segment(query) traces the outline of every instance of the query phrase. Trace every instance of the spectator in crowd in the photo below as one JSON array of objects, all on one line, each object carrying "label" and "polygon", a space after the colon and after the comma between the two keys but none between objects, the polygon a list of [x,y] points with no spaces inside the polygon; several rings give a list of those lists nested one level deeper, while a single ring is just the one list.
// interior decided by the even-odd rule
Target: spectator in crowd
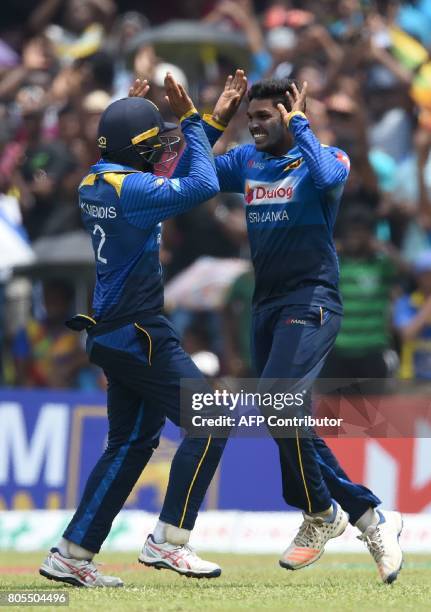
[{"label": "spectator in crowd", "polygon": [[11,277],[13,265],[28,263],[32,260],[32,252],[22,225],[22,218],[17,181],[17,169],[22,158],[23,150],[19,143],[8,142],[9,136],[7,126],[3,123],[0,133],[0,384],[4,383],[4,367],[3,363],[5,347],[5,340],[6,320],[5,316],[6,304],[6,292],[7,284]]},{"label": "spectator in crowd", "polygon": [[52,280],[44,283],[43,290],[45,313],[43,320],[30,319],[25,327],[18,331],[12,343],[12,351],[15,362],[16,372],[16,384],[23,387],[86,388],[97,387],[97,379],[99,375],[88,365],[88,361],[85,351],[80,343],[80,337],[75,333],[68,330],[64,325],[65,320],[70,316],[73,305],[73,289],[67,282],[60,280]]},{"label": "spectator in crowd", "polygon": [[43,34],[39,34],[25,42],[22,51],[21,63],[9,70],[4,71],[0,83],[0,100],[11,102],[14,98],[21,87],[35,87],[48,88],[54,75],[56,74],[58,67],[53,45],[49,39]]},{"label": "spectator in crowd", "polygon": [[390,308],[392,293],[397,271],[400,267],[399,257],[395,250],[375,241],[375,219],[370,211],[365,208],[358,208],[350,211],[345,224],[343,236],[339,244],[340,288],[344,304],[344,317],[334,348],[330,354],[321,374],[321,378],[372,378],[380,380],[375,389],[384,390],[385,384],[384,379],[393,374],[394,359],[390,359],[392,351],[390,328]]},{"label": "spectator in crowd", "polygon": [[230,375],[244,378],[253,376],[253,372],[250,345],[251,313],[251,305],[254,288],[254,276],[252,272],[248,271],[241,275],[234,281],[227,296],[224,309],[224,365],[225,369]]},{"label": "spectator in crowd", "polygon": [[[57,55],[63,64],[67,64],[75,60],[90,56],[101,48],[105,31],[105,27],[112,19],[116,11],[115,3],[111,0],[67,0],[64,4],[64,9],[61,24],[49,25],[46,30],[48,37],[53,41]],[[48,0],[44,0],[45,7],[49,4]],[[51,2],[51,6],[60,4]]]},{"label": "spectator in crowd", "polygon": [[[76,176],[74,172],[76,165],[76,161],[72,153],[60,140],[50,141],[44,140],[42,135],[44,114],[45,109],[42,91],[23,89],[19,92],[19,99],[21,108],[22,124],[21,138],[25,144],[21,172],[32,199],[31,207],[25,211],[24,224],[32,241],[43,235],[53,232],[48,229],[59,225],[56,220],[58,216],[62,218],[64,214],[63,207],[75,199]],[[72,176],[74,180],[70,182]]]},{"label": "spectator in crowd", "polygon": [[249,79],[251,83],[260,79],[268,72],[272,64],[272,59],[271,55],[266,48],[264,41],[263,33],[258,20],[251,0],[238,0],[235,2],[231,0],[222,0],[215,5],[214,9],[210,14],[206,16],[206,21],[215,23],[225,27],[242,31],[246,38],[251,55],[251,63],[252,67]]},{"label": "spectator in crowd", "polygon": [[431,250],[427,250],[418,255],[413,265],[417,285],[417,289],[411,293],[401,296],[394,304],[394,325],[400,336],[401,342],[401,358],[400,377],[407,380],[426,381],[431,380]]},{"label": "spectator in crowd", "polygon": [[[135,75],[128,65],[127,54],[128,45],[140,34],[149,28],[149,21],[145,16],[137,12],[131,11],[123,15],[119,15],[113,26],[112,32],[104,47],[113,57],[114,65],[114,99],[118,99],[127,96],[130,85]],[[148,79],[150,76],[149,65],[143,77]]]}]

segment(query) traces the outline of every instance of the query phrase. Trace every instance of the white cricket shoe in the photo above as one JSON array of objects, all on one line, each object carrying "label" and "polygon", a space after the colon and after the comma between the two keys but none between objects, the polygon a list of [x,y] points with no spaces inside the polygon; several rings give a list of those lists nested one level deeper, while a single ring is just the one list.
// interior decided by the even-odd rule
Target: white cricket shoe
[{"label": "white cricket shoe", "polygon": [[283,554],[279,562],[281,567],[292,570],[300,569],[313,563],[321,557],[324,551],[324,547],[328,540],[337,537],[343,533],[348,523],[349,518],[347,513],[342,509],[340,505],[334,502],[336,510],[335,518],[332,522],[328,522],[324,518],[316,517],[303,513],[304,519],[295,538]]},{"label": "white cricket shoe", "polygon": [[155,543],[151,534],[147,538],[147,539],[141,552],[138,558],[139,562],[149,567],[153,567],[157,569],[169,569],[188,577],[203,578],[215,578],[221,575],[221,569],[217,564],[201,559],[188,544],[184,545],[175,545],[167,542],[160,544]]},{"label": "white cricket shoe", "polygon": [[377,565],[379,573],[383,582],[389,584],[395,581],[402,567],[403,560],[403,556],[401,548],[399,544],[399,537],[401,533],[403,525],[401,514],[398,512],[376,510],[380,517],[380,522],[376,525],[371,525],[357,538],[367,543],[368,549],[375,561]]},{"label": "white cricket shoe", "polygon": [[63,557],[57,549],[53,548],[43,562],[39,570],[41,575],[51,580],[63,582],[74,586],[91,588],[96,587],[122,587],[123,583],[121,579],[117,577],[102,575],[98,570],[95,564],[90,560],[81,560]]}]

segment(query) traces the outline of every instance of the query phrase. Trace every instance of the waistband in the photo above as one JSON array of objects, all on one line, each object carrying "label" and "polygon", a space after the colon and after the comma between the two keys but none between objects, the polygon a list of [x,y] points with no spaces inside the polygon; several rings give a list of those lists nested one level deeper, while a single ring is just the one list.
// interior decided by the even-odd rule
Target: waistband
[{"label": "waistband", "polygon": [[128,316],[105,320],[102,319],[98,321],[89,315],[78,313],[64,323],[70,329],[74,331],[80,332],[85,330],[90,337],[94,337],[108,333],[124,326],[130,324],[144,320],[149,317],[160,313],[160,309],[136,312]]}]

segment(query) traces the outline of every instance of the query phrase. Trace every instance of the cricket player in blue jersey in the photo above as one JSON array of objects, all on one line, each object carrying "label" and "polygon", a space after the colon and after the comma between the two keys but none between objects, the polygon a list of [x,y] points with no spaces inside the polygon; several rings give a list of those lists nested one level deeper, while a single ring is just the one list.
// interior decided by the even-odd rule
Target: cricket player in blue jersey
[{"label": "cricket player in blue jersey", "polygon": [[[197,112],[183,88],[168,74],[165,81],[166,91],[172,110],[179,119],[190,156],[187,176],[173,180],[153,174],[155,164],[173,159],[172,142],[180,140],[165,134],[178,126],[165,123],[156,106],[145,98],[149,84],[137,80],[128,98],[113,102],[101,116],[98,141],[102,158],[82,181],[79,190],[79,204],[84,225],[92,240],[96,263],[96,280],[92,315],[77,315],[68,324],[76,330],[87,329],[87,351],[91,361],[104,369],[108,383],[108,408],[109,430],[107,447],[88,479],[79,505],[60,542],[52,549],[40,568],[40,573],[50,579],[87,587],[117,587],[123,584],[120,578],[102,575],[92,560],[110,531],[113,520],[122,507],[158,444],[166,417],[180,425],[180,379],[196,379],[208,390],[202,374],[180,346],[178,337],[168,320],[162,315],[163,291],[159,251],[162,222],[213,197],[219,189],[212,152]],[[187,543],[205,494],[219,462],[226,440],[209,438],[200,439],[185,437],[174,456],[166,495],[159,521],[143,547],[138,560],[148,566],[170,569],[187,576],[212,578],[220,575],[221,571],[217,564],[200,559]],[[221,109],[231,108],[240,102],[245,85],[239,82],[233,84],[229,93],[221,96],[219,103]]]},{"label": "cricket player in blue jersey", "polygon": [[[332,235],[343,188],[349,173],[349,159],[342,150],[321,145],[311,129],[306,114],[306,83],[300,93],[294,82],[286,79],[261,81],[249,89],[248,122],[254,143],[236,147],[215,159],[221,191],[243,193],[250,246],[255,273],[255,289],[253,301],[252,351],[255,368],[262,379],[287,379],[300,381],[298,389],[310,390],[335,340],[342,317],[342,304],[338,289],[338,263]],[[349,521],[359,528],[384,582],[393,583],[401,569],[402,553],[397,540],[402,528],[400,513],[375,509],[381,502],[367,487],[351,482],[324,441],[316,436],[301,436],[297,429],[294,436],[275,440],[279,449],[284,498],[287,503],[303,510],[304,519],[296,536],[282,556],[280,565],[288,569],[300,569],[319,559],[328,540],[342,534]],[[204,115],[204,127],[211,143],[215,143],[227,125],[230,114],[219,115],[217,107],[211,115]],[[178,177],[188,169],[189,159],[187,150],[176,168]]]}]

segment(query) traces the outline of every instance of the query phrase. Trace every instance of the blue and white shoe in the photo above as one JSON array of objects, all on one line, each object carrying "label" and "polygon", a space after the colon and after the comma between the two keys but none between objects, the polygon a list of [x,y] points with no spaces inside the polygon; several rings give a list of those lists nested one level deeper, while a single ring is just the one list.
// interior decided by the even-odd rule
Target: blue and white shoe
[{"label": "blue and white shoe", "polygon": [[376,562],[381,579],[385,584],[390,584],[396,580],[403,564],[403,554],[399,543],[399,539],[403,526],[402,518],[400,512],[377,510],[380,520],[378,524],[369,526],[365,531],[358,539],[365,542],[371,555]]}]

